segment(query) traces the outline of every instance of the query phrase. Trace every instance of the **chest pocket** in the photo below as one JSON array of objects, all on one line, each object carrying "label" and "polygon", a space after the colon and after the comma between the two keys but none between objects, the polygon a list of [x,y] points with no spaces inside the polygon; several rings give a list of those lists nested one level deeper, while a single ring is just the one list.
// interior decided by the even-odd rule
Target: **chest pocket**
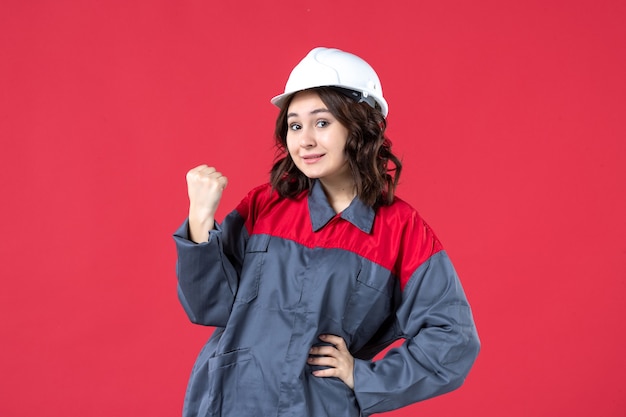
[{"label": "chest pocket", "polygon": [[263,264],[266,259],[271,236],[269,235],[252,235],[249,239],[246,246],[244,259],[237,292],[234,302],[243,303],[249,303],[257,297]]},{"label": "chest pocket", "polygon": [[391,274],[384,269],[365,261],[362,266],[356,278],[355,287],[347,302],[343,319],[344,330],[353,335],[368,338],[374,335],[386,320],[393,312],[393,297],[395,280]]}]

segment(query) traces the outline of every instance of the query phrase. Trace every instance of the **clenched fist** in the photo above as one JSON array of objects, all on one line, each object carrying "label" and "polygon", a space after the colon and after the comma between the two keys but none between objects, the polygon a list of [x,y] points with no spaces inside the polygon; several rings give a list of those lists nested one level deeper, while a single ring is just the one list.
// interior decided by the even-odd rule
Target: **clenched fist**
[{"label": "clenched fist", "polygon": [[227,178],[214,168],[206,165],[201,165],[190,170],[186,175],[190,205],[189,208],[189,227],[190,239],[197,243],[208,241],[208,232],[213,229],[215,215],[224,190],[228,182]]}]

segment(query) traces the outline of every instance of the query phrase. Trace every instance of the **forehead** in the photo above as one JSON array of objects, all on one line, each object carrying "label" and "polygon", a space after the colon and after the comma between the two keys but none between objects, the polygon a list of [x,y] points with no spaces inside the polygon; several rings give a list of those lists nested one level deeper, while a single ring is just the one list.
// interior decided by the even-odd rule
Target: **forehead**
[{"label": "forehead", "polygon": [[326,109],[326,106],[321,99],[318,93],[313,91],[302,91],[295,94],[289,105],[287,110],[288,114],[304,112],[310,111],[318,109]]}]

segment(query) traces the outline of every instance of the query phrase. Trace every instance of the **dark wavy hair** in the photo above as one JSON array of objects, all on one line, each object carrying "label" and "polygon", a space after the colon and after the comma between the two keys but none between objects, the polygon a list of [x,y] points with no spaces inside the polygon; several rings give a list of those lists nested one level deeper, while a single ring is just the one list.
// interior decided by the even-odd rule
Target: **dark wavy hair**
[{"label": "dark wavy hair", "polygon": [[[391,151],[392,143],[385,135],[386,121],[379,109],[375,109],[366,103],[358,103],[333,87],[319,87],[308,90],[316,92],[329,111],[348,131],[348,138],[344,148],[355,183],[357,196],[366,204],[373,207],[380,205],[388,205],[392,203],[401,172],[402,166],[401,162]],[[275,135],[277,155],[270,174],[270,183],[281,197],[294,198],[303,191],[311,189],[312,180],[305,176],[296,166],[288,152],[286,140],[288,131],[287,112],[295,93],[286,100],[280,111],[276,121]]]}]

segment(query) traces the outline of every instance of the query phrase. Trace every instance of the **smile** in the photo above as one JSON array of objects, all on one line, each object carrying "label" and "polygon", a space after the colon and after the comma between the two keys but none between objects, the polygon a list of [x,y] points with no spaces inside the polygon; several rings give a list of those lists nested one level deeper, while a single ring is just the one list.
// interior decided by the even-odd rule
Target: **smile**
[{"label": "smile", "polygon": [[313,154],[309,155],[305,155],[301,157],[304,163],[311,164],[316,162],[320,160],[325,154]]}]

